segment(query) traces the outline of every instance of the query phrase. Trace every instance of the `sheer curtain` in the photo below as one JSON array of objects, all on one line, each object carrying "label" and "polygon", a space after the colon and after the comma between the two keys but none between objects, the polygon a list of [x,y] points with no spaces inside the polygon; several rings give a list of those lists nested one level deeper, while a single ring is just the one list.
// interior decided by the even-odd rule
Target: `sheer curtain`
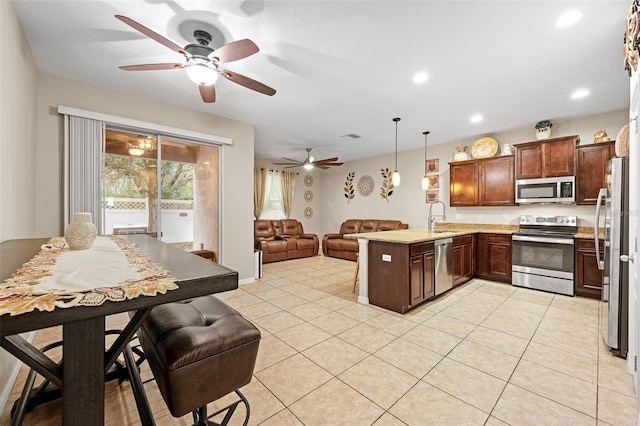
[{"label": "sheer curtain", "polygon": [[291,210],[294,194],[297,173],[295,172],[280,171],[278,174],[278,188],[284,214],[285,214],[286,218],[290,217]]},{"label": "sheer curtain", "polygon": [[267,190],[266,186],[267,176],[267,169],[261,168],[256,168],[254,171],[254,218],[259,219],[262,213],[265,201],[265,197]]},{"label": "sheer curtain", "polygon": [[64,227],[70,222],[73,212],[90,212],[99,234],[103,233],[102,223],[101,202],[102,197],[101,184],[102,156],[104,136],[104,122],[97,120],[69,115],[65,115],[64,156],[65,163],[64,168]]}]

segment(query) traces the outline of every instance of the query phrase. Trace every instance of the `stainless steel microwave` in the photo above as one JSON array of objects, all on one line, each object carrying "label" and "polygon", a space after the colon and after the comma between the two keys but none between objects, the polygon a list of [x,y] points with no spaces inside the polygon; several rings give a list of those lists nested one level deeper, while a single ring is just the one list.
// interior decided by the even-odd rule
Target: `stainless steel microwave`
[{"label": "stainless steel microwave", "polygon": [[575,192],[576,188],[575,183],[575,176],[564,176],[562,177],[544,178],[516,180],[516,187],[515,202],[521,204],[554,203],[574,204],[576,199]]}]

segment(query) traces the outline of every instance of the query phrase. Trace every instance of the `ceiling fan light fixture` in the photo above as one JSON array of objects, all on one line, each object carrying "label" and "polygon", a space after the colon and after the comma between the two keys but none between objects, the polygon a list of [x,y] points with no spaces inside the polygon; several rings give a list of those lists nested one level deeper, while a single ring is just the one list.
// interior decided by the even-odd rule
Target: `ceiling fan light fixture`
[{"label": "ceiling fan light fixture", "polygon": [[307,170],[312,170],[314,167],[312,163],[306,162],[303,166],[304,169]]},{"label": "ceiling fan light fixture", "polygon": [[208,86],[212,85],[218,80],[218,72],[208,59],[192,58],[188,62],[185,67],[187,75],[195,84]]},{"label": "ceiling fan light fixture", "polygon": [[133,156],[142,156],[145,152],[143,149],[139,148],[129,148],[128,151],[129,154]]}]

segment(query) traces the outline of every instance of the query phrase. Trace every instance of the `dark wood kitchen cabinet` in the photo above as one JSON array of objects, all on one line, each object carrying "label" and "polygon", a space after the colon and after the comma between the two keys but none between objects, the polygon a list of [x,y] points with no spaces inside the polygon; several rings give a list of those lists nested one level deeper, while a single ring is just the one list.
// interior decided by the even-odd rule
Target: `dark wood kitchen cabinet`
[{"label": "dark wood kitchen cabinet", "polygon": [[581,145],[577,147],[577,168],[576,183],[577,187],[576,196],[576,204],[583,205],[596,205],[598,195],[600,188],[606,187],[605,174],[605,170],[607,163],[615,154],[615,142],[611,141],[595,144]]},{"label": "dark wood kitchen cabinet", "polygon": [[465,235],[463,236],[453,237],[452,251],[453,253],[453,264],[454,286],[460,285],[466,282],[472,278],[474,274],[474,235]]},{"label": "dark wood kitchen cabinet", "polygon": [[503,156],[491,158],[449,163],[450,167],[450,206],[454,207],[469,206],[506,206],[515,205],[514,155]]},{"label": "dark wood kitchen cabinet", "polygon": [[475,275],[480,278],[489,279],[511,283],[511,234],[503,234],[479,233],[476,237],[476,258]]},{"label": "dark wood kitchen cabinet", "polygon": [[578,135],[569,136],[529,142],[514,145],[516,149],[515,162],[516,166],[515,179],[527,179],[575,175],[576,147],[580,140]]},{"label": "dark wood kitchen cabinet", "polygon": [[371,304],[403,314],[434,296],[434,269],[435,265],[434,252],[434,245],[433,241],[411,244],[394,243],[377,241],[370,241],[368,254],[369,300]]},{"label": "dark wood kitchen cabinet", "polygon": [[[600,299],[603,281],[603,271],[598,269],[594,240],[588,239],[578,239],[575,243],[575,292],[576,296],[588,297],[589,298]],[[603,258],[604,242],[600,240],[599,248],[600,252],[600,257]]]},{"label": "dark wood kitchen cabinet", "polygon": [[469,161],[457,162],[450,163],[450,207],[473,206],[477,206],[479,202],[478,187],[478,163],[474,160]]}]

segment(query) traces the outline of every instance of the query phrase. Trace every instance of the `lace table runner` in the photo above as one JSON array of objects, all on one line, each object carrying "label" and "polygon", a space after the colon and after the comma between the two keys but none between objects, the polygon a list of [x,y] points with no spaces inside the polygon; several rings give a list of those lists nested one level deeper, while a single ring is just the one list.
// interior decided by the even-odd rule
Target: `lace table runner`
[{"label": "lace table runner", "polygon": [[108,300],[117,301],[136,298],[141,295],[151,296],[178,288],[170,274],[139,249],[135,244],[116,236],[97,237],[91,248],[87,250],[69,250],[62,237],[51,239],[37,255],[17,270],[13,276],[0,284],[0,315],[8,314],[16,315],[36,310],[51,311],[56,308],[66,308],[76,306],[98,306]]}]

